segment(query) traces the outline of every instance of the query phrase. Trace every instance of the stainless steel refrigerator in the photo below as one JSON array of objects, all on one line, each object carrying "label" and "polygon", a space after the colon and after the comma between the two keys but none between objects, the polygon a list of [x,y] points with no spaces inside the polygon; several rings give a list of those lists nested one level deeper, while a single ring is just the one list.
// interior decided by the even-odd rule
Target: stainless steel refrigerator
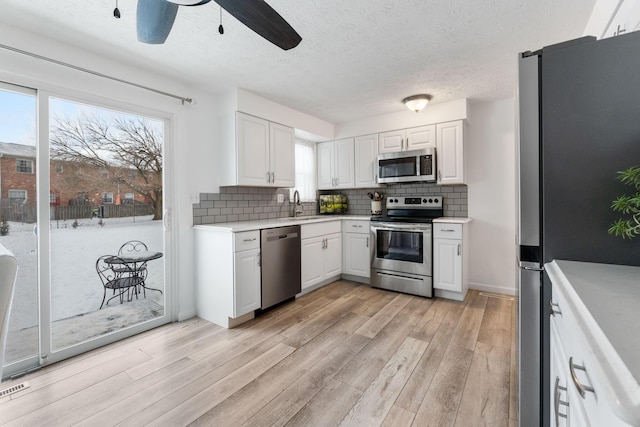
[{"label": "stainless steel refrigerator", "polygon": [[624,240],[608,234],[607,229],[619,215],[611,210],[611,202],[619,195],[632,193],[631,189],[616,179],[617,172],[640,163],[640,32],[597,41],[591,36],[521,54],[519,60],[518,104],[519,111],[518,260],[519,265],[518,306],[519,417],[521,427],[550,425],[549,366],[549,307],[552,285],[544,272],[543,264],[558,259],[617,264],[640,265],[640,239]]}]

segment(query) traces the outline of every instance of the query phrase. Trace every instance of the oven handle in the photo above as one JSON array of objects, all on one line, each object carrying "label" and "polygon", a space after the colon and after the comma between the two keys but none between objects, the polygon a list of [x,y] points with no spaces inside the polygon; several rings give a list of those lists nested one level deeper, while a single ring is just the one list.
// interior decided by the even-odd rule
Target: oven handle
[{"label": "oven handle", "polygon": [[419,224],[409,224],[387,223],[381,222],[374,225],[372,223],[371,228],[374,230],[391,230],[389,231],[398,230],[418,230],[423,231],[421,230],[431,231],[431,225]]}]

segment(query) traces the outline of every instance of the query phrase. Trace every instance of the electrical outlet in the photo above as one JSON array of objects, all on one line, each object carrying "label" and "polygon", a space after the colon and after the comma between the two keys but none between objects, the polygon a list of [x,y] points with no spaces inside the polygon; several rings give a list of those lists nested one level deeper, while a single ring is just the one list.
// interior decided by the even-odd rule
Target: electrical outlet
[{"label": "electrical outlet", "polygon": [[277,194],[277,202],[280,203],[284,203],[284,194]]},{"label": "electrical outlet", "polygon": [[191,196],[191,200],[192,204],[196,204],[200,203],[200,197],[199,193],[192,193]]}]

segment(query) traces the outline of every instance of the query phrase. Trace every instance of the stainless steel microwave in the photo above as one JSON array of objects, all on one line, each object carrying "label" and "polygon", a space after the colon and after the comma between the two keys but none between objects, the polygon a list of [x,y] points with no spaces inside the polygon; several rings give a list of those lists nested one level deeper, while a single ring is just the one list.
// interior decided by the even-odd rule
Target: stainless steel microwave
[{"label": "stainless steel microwave", "polygon": [[377,158],[378,183],[388,183],[411,182],[421,181],[432,182],[436,182],[436,153],[434,148],[428,148],[426,149],[379,154]]}]

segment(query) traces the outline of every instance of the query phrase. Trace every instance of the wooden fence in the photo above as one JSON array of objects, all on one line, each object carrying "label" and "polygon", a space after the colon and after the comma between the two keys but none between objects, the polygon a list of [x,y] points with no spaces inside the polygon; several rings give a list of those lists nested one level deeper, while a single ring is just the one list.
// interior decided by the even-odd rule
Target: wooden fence
[{"label": "wooden fence", "polygon": [[[50,220],[70,220],[97,217],[110,218],[131,217],[136,216],[153,215],[154,212],[151,204],[137,204],[109,205],[104,205],[97,207],[89,205],[55,206],[50,206]],[[0,220],[4,220],[25,223],[35,223],[37,216],[36,206],[27,204],[17,204],[3,198],[0,202]]]}]

